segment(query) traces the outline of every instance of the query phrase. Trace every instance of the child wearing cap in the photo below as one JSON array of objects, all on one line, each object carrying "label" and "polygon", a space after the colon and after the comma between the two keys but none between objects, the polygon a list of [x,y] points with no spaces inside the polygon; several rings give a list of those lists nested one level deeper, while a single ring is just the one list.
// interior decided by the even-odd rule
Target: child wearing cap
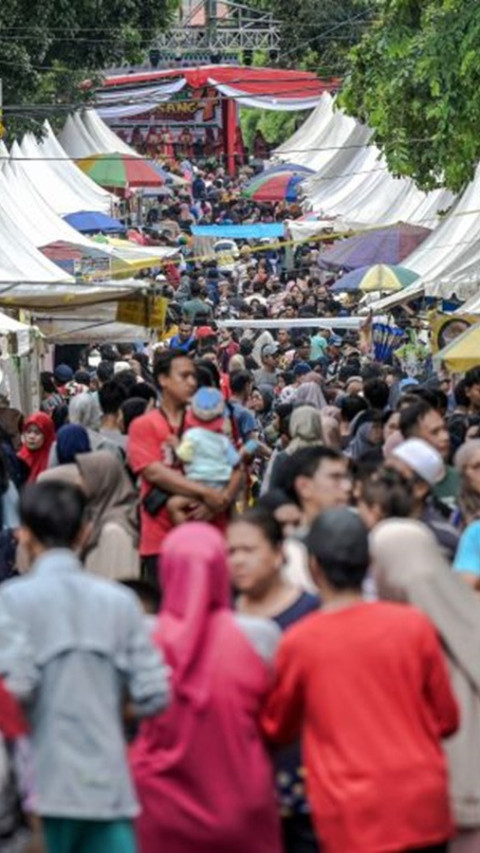
[{"label": "child wearing cap", "polygon": [[[241,457],[225,433],[225,403],[221,392],[215,388],[201,387],[194,395],[191,401],[191,406],[185,417],[185,431],[175,452],[177,456],[183,463],[186,476],[209,487],[221,490],[227,487],[230,481],[232,470],[240,465]],[[182,496],[173,496],[168,502],[169,515],[174,524],[180,524],[189,519],[188,512],[191,500]]]}]

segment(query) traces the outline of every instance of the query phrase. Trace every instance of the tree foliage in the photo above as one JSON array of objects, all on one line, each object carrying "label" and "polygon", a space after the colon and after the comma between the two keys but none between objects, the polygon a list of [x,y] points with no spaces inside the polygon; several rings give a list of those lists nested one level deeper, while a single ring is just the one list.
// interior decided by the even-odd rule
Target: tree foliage
[{"label": "tree foliage", "polygon": [[381,0],[378,9],[378,20],[351,53],[351,71],[341,97],[341,104],[349,112],[369,124],[375,131],[375,140],[385,153],[389,167],[395,174],[411,176],[420,187],[427,189],[444,184],[456,192],[471,179],[480,154],[480,0]]},{"label": "tree foliage", "polygon": [[265,110],[240,108],[240,123],[245,144],[251,149],[256,130],[260,130],[268,143],[273,147],[277,146],[290,137],[307,118],[309,113],[304,111],[296,112],[280,112]]},{"label": "tree foliage", "polygon": [[6,107],[5,120],[9,131],[24,128],[27,123],[37,126],[35,112],[25,107],[34,104],[69,104],[81,99],[82,93],[78,86],[80,81],[106,67],[125,62],[139,62],[158,31],[165,28],[170,22],[177,0],[42,0],[41,4],[25,0],[0,0],[0,77],[3,82],[3,100]]},{"label": "tree foliage", "polygon": [[[376,0],[281,0],[247,0],[247,5],[271,12],[279,24],[280,50],[274,60],[265,53],[254,54],[254,65],[276,64],[283,68],[294,68],[313,71],[321,76],[332,77],[342,77],[346,70],[349,51],[359,40],[375,14]],[[241,126],[247,144],[251,144],[256,128],[260,129],[269,143],[273,145],[279,144],[291,135],[305,118],[307,114],[291,113],[280,113],[264,110],[241,110]]]},{"label": "tree foliage", "polygon": [[329,76],[342,75],[346,70],[348,53],[352,46],[356,44],[375,13],[377,0],[297,0],[248,0],[248,5],[269,11],[279,23],[280,48],[277,63],[282,67],[292,67],[315,71],[319,74]]}]

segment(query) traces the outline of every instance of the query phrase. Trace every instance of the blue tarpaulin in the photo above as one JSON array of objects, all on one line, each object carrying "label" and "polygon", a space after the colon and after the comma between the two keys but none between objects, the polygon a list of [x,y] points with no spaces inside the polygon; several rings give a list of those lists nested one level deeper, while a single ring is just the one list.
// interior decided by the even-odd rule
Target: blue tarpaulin
[{"label": "blue tarpaulin", "polygon": [[62,218],[78,231],[84,233],[94,233],[101,232],[118,233],[126,230],[124,225],[117,220],[103,213],[94,211],[81,211],[66,215]]},{"label": "blue tarpaulin", "polygon": [[247,240],[252,239],[258,240],[264,238],[272,239],[284,236],[284,227],[283,223],[274,223],[270,224],[260,223],[255,224],[233,225],[220,224],[216,225],[207,225],[193,226],[191,230],[194,237],[200,237],[218,239],[222,238]]}]

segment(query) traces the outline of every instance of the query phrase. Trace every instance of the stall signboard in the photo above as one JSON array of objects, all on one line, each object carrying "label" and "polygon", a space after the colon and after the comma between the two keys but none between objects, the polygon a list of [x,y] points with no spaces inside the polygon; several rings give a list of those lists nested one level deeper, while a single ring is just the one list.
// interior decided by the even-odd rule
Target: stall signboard
[{"label": "stall signboard", "polygon": [[141,326],[145,328],[154,328],[162,333],[165,325],[168,302],[167,298],[156,296],[147,296],[143,295],[134,297],[120,301],[117,308],[116,320],[118,323]]},{"label": "stall signboard", "polygon": [[436,311],[430,319],[431,329],[431,349],[433,354],[437,353],[459,336],[465,332],[469,327],[478,323],[479,319],[478,315],[468,314],[446,314]]},{"label": "stall signboard", "polygon": [[[166,155],[168,146],[173,146],[175,157],[193,155],[188,150],[188,145],[200,140],[208,147],[213,147],[221,141],[222,113],[220,96],[216,88],[208,86],[197,89],[185,86],[168,100],[160,103],[152,109],[127,117],[119,117],[109,122],[113,130],[126,142],[139,150],[152,147],[152,140],[159,148],[159,153]],[[179,139],[183,131],[188,130],[192,137],[192,141]]]}]

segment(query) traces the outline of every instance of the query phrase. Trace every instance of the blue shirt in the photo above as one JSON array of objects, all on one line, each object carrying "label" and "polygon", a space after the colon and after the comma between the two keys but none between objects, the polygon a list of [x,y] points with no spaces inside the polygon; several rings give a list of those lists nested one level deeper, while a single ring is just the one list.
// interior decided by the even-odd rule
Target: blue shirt
[{"label": "blue shirt", "polygon": [[455,557],[453,567],[455,571],[466,572],[480,576],[480,519],[468,525],[461,536]]},{"label": "blue shirt", "polygon": [[186,353],[189,351],[190,347],[194,340],[194,337],[192,336],[186,341],[181,341],[178,335],[171,338],[169,347],[172,349],[177,349],[181,351]]},{"label": "blue shirt", "polygon": [[255,418],[251,411],[241,404],[234,401],[230,400],[227,407],[230,409],[239,437],[243,443],[250,437],[252,432],[258,432],[258,427]]}]

